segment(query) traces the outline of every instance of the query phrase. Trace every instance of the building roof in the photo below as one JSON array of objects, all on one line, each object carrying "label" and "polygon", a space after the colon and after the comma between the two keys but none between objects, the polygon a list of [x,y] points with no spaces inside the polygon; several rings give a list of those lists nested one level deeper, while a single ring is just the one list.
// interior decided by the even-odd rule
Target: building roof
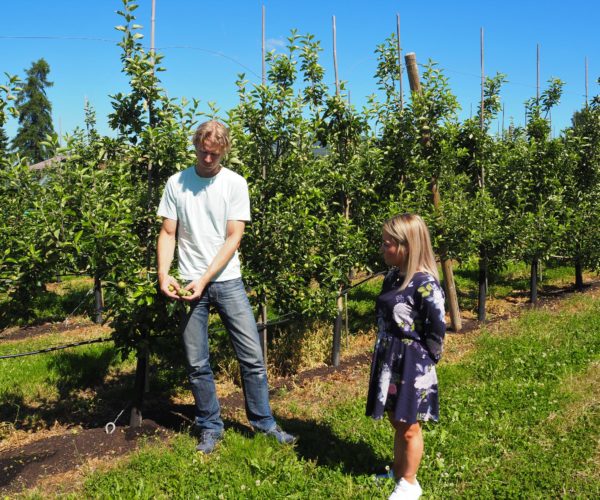
[{"label": "building roof", "polygon": [[30,166],[29,168],[32,170],[41,170],[52,165],[53,164],[62,162],[66,157],[63,155],[57,155],[57,156],[50,158]]}]

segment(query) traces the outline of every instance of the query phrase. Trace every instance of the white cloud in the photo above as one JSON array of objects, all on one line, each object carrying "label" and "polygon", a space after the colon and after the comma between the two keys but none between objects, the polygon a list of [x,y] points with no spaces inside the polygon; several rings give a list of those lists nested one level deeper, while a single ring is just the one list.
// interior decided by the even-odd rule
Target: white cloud
[{"label": "white cloud", "polygon": [[273,50],[277,50],[286,46],[286,40],[283,38],[270,38],[266,40],[266,50],[270,51]]}]

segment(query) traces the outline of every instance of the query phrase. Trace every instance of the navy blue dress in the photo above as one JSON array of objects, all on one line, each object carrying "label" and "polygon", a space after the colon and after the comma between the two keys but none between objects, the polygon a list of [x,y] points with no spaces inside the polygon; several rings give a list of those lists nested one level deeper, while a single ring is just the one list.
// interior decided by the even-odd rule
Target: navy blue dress
[{"label": "navy blue dress", "polygon": [[417,272],[403,291],[399,291],[402,278],[397,269],[389,272],[384,280],[382,290],[376,301],[378,332],[373,355],[366,411],[367,415],[379,420],[387,412],[391,412],[395,420],[412,424],[418,421],[439,420],[438,384],[435,365],[441,358],[446,327],[444,307],[444,294],[438,281],[428,273]]}]

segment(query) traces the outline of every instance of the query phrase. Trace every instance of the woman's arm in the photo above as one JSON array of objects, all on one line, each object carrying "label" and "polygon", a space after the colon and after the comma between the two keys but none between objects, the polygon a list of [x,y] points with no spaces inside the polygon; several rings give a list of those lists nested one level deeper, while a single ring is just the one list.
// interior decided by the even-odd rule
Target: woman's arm
[{"label": "woman's arm", "polygon": [[425,345],[435,363],[437,363],[441,358],[443,350],[443,343],[446,330],[444,300],[444,295],[440,285],[435,280],[431,279],[418,286],[416,293],[420,295],[421,303],[420,314],[424,325]]}]

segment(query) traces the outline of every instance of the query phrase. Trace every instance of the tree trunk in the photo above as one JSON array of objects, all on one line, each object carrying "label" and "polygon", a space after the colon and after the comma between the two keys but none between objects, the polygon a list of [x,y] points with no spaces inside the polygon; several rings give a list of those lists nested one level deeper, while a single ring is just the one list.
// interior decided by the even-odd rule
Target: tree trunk
[{"label": "tree trunk", "polygon": [[575,283],[577,291],[583,291],[583,267],[581,263],[581,260],[578,256],[575,260],[575,277],[576,281]]},{"label": "tree trunk", "polygon": [[484,249],[480,249],[479,268],[479,286],[478,309],[478,320],[482,322],[486,321],[486,304],[487,294],[488,272],[488,265],[487,254]]},{"label": "tree trunk", "polygon": [[148,377],[149,361],[148,350],[146,346],[142,345],[138,351],[134,391],[134,399],[130,415],[130,427],[135,428],[140,427],[142,422],[142,413],[144,398],[144,394],[147,390],[148,382]]},{"label": "tree trunk", "polygon": [[[334,329],[332,353],[332,365],[335,367],[339,366],[340,361],[341,339],[341,335],[343,320],[343,297],[339,296],[337,300],[337,314],[336,319],[334,325]],[[340,292],[342,288],[340,285]]]},{"label": "tree trunk", "polygon": [[532,260],[531,266],[530,283],[530,301],[533,305],[537,304],[537,288],[538,266],[538,259],[536,258]]},{"label": "tree trunk", "polygon": [[103,301],[102,286],[100,278],[96,275],[94,278],[94,286],[95,308],[95,323],[98,324],[102,323],[103,319],[103,308],[104,304]]}]

